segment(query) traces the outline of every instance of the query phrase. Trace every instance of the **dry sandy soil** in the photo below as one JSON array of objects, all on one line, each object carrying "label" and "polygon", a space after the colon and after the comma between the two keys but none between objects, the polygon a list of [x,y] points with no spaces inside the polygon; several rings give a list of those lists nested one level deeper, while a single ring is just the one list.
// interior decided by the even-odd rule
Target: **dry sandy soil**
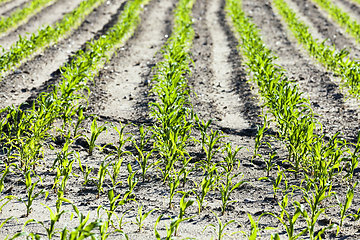
[{"label": "dry sandy soil", "polygon": [[[273,197],[272,186],[269,181],[258,181],[265,176],[264,163],[260,158],[251,161],[258,126],[262,125],[262,105],[255,86],[248,82],[249,76],[237,48],[238,42],[226,17],[223,0],[197,0],[193,10],[194,27],[196,34],[191,52],[194,62],[189,82],[193,92],[191,96],[195,112],[204,120],[214,119],[211,129],[223,131],[226,136],[224,140],[242,148],[239,153],[241,175],[246,182],[233,192],[231,199],[237,201],[229,205],[225,215],[221,216],[221,221],[237,220],[226,228],[226,232],[250,231],[249,213],[257,219],[262,213],[280,211]],[[99,124],[114,125],[129,124],[125,129],[137,139],[138,133],[137,125],[151,126],[154,120],[149,114],[148,103],[154,100],[150,93],[151,87],[149,83],[154,75],[153,67],[161,58],[161,49],[171,32],[173,17],[172,12],[176,5],[176,0],[153,0],[145,7],[141,22],[135,34],[105,65],[96,79],[96,86],[91,86],[90,103],[85,115],[90,116],[83,124],[83,133],[88,135],[93,116],[98,116]],[[278,56],[277,63],[285,68],[289,76],[309,100],[328,137],[340,131],[348,142],[355,142],[359,128],[359,102],[346,95],[346,90],[339,87],[339,79],[310,58],[293,37],[269,0],[243,0],[244,10],[259,28],[265,44]],[[48,48],[25,63],[0,82],[0,107],[30,103],[42,92],[46,91],[61,78],[59,67],[70,60],[74,53],[84,48],[86,42],[98,37],[113,25],[122,11],[125,0],[109,0],[103,4],[87,17],[83,24],[67,38]],[[150,169],[145,182],[139,181],[135,189],[136,202],[127,203],[115,210],[120,216],[124,212],[124,232],[132,239],[155,239],[153,230],[157,217],[165,214],[157,229],[164,235],[170,219],[178,215],[178,204],[182,195],[177,194],[174,200],[174,209],[168,206],[168,185],[162,182],[158,169]],[[23,203],[14,200],[5,206],[0,214],[0,222],[13,215],[17,220],[11,220],[0,229],[0,239],[20,231],[27,220],[32,219],[49,222],[49,213],[44,204],[54,209],[57,196],[52,189],[54,174],[50,169],[57,150],[61,149],[63,143],[59,142],[55,151],[46,150],[45,157],[36,171],[43,179],[42,188],[49,192],[48,198],[40,197],[34,201],[32,211],[28,217],[24,217],[25,209]],[[314,36],[320,39],[326,39],[340,48],[346,47],[351,50],[352,57],[358,57],[360,53],[359,45],[352,39],[322,11],[309,0],[288,0],[292,7],[309,26]],[[206,208],[198,215],[196,202],[187,210],[187,215],[194,217],[180,224],[179,236],[173,239],[193,238],[198,239],[211,239],[215,234],[208,225],[217,223],[214,213],[220,215],[221,198],[218,192],[211,192],[206,199]],[[91,182],[85,186],[78,165],[74,164],[73,172],[66,195],[85,215],[89,212],[91,221],[96,218],[98,206],[108,207],[107,192],[111,182],[106,178],[104,192],[98,199],[96,185]],[[0,38],[0,44],[7,48],[17,39],[18,34],[31,33],[44,24],[56,22],[67,12],[76,7],[80,0],[59,0],[19,27]],[[94,168],[91,176],[95,177],[101,163],[112,149],[108,147],[88,157],[84,140],[77,140],[72,147],[78,152],[82,162]],[[340,234],[336,236],[336,230],[328,230],[323,239],[360,239],[359,223],[347,218]],[[6,179],[5,189],[1,197],[9,195],[25,198],[26,189],[21,176],[11,173]],[[127,164],[132,163],[134,170],[140,169],[134,158],[129,156],[124,159],[120,178],[123,182],[116,191],[123,192],[127,189]],[[156,209],[146,220],[142,231],[138,232],[135,223],[138,205],[143,205],[146,211]],[[278,227],[276,231],[286,240],[286,232],[274,217],[267,215],[260,219],[259,227]],[[339,214],[335,207],[329,207],[319,220],[320,225],[338,221]],[[0,16],[7,16],[26,1],[14,0],[0,6]],[[111,127],[99,137],[98,144],[117,143],[117,134]],[[353,4],[350,0],[335,0],[355,16],[360,16],[360,5]],[[186,188],[178,188],[187,192],[203,177],[201,169],[195,169]],[[77,225],[77,219],[70,219],[70,212],[62,216],[56,227],[61,229],[66,225],[70,227]],[[45,232],[39,224],[32,223],[25,227],[25,231],[38,233],[46,238]],[[189,154],[196,160],[203,157],[201,149],[194,144]],[[359,189],[348,213],[355,213],[360,206]],[[280,144],[277,148],[279,156],[276,163],[281,166],[286,153]],[[343,197],[347,188],[339,183],[333,187]],[[241,232],[224,239],[246,239]],[[261,239],[270,239],[270,231],[261,231]],[[122,239],[121,235],[114,233],[108,239]],[[290,174],[288,181],[292,183],[299,182]],[[65,204],[64,209],[71,211],[71,206]],[[299,227],[305,226],[304,220],[300,220]],[[266,154],[268,149],[262,147],[261,152]],[[270,129],[268,139],[275,132]],[[354,180],[359,180],[358,169]],[[126,150],[135,151],[130,145]],[[215,157],[219,160],[223,157],[219,154]],[[270,175],[275,178],[276,169]],[[194,137],[199,136],[195,130]],[[104,211],[99,212],[105,217]]]}]

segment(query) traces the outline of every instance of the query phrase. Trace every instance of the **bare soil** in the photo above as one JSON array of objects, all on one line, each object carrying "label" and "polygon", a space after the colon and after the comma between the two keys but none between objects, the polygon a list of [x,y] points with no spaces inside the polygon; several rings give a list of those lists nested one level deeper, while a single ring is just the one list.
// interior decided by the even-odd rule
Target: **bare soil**
[{"label": "bare soil", "polygon": [[7,17],[13,12],[18,9],[22,8],[27,1],[25,0],[15,0],[11,1],[0,4],[0,16]]},{"label": "bare soil", "polygon": [[[233,192],[231,200],[237,201],[229,205],[225,214],[221,216],[221,199],[218,192],[212,192],[207,195],[205,208],[199,215],[196,202],[186,212],[192,218],[180,224],[179,236],[173,239],[195,238],[200,239],[211,239],[215,233],[207,225],[218,224],[213,212],[220,216],[223,223],[233,219],[237,221],[226,228],[226,232],[250,231],[249,213],[256,219],[265,212],[277,213],[280,209],[273,195],[271,182],[257,179],[266,176],[262,159],[252,159],[257,129],[262,123],[263,106],[255,85],[249,82],[250,78],[237,47],[238,42],[226,17],[223,0],[197,0],[193,10],[195,37],[191,54],[194,62],[189,82],[192,91],[191,99],[194,110],[205,121],[212,119],[211,129],[223,131],[226,136],[223,140],[241,148],[238,157],[241,161],[238,180],[246,180],[244,184]],[[171,33],[175,0],[154,0],[144,8],[141,22],[134,36],[107,62],[90,88],[89,107],[85,114],[88,118],[83,124],[83,134],[88,136],[92,119],[98,116],[98,124],[108,126],[108,130],[99,136],[98,144],[104,146],[110,143],[117,144],[117,133],[110,126],[120,126],[120,122],[127,125],[125,131],[138,139],[138,125],[151,126],[155,122],[150,114],[149,103],[155,99],[150,91],[155,64],[161,60],[161,50]],[[269,0],[243,0],[244,10],[259,28],[264,41],[278,58],[276,63],[284,67],[293,81],[309,100],[328,138],[339,131],[348,142],[355,142],[359,130],[360,114],[358,101],[346,95],[346,89],[339,88],[339,79],[310,58],[289,32]],[[32,102],[41,92],[46,91],[59,81],[60,76],[59,67],[70,60],[75,52],[84,48],[86,41],[97,38],[113,25],[123,8],[125,0],[112,0],[106,2],[86,18],[81,27],[64,40],[42,52],[10,74],[0,84],[0,107],[19,105]],[[130,202],[118,208],[115,212],[121,216],[124,212],[124,232],[132,239],[155,239],[153,229],[158,216],[164,215],[157,228],[163,237],[172,218],[178,216],[181,195],[177,194],[174,199],[174,208],[168,208],[169,186],[161,180],[159,169],[152,168],[143,183],[140,178],[135,190],[136,202]],[[11,216],[19,220],[11,220],[0,229],[0,240],[19,231],[27,220],[32,219],[49,222],[49,212],[43,204],[55,209],[56,195],[52,189],[55,173],[49,170],[62,144],[54,141],[55,151],[46,148],[46,156],[36,170],[43,179],[43,189],[50,192],[47,199],[40,197],[33,202],[33,210],[28,217],[24,217],[25,205],[15,200],[5,206],[0,214],[0,222]],[[76,161],[73,168],[75,175],[70,178],[65,197],[73,201],[84,214],[89,213],[91,221],[96,219],[98,206],[108,207],[107,192],[110,188],[110,180],[106,179],[103,193],[97,198],[97,188],[94,180],[83,186],[83,176]],[[355,58],[359,52],[359,46],[337,26],[325,17],[310,1],[293,0],[293,4],[305,20],[313,25],[311,29],[316,37],[327,38],[339,48],[349,46]],[[100,165],[113,148],[109,146],[89,156],[86,150],[86,142],[80,138],[72,147],[78,152],[82,163],[94,168],[91,176],[96,177]],[[328,230],[323,239],[360,239],[359,223],[347,218],[340,234],[336,236],[336,230]],[[25,186],[20,175],[12,174],[7,178],[3,195],[14,195],[25,199]],[[270,239],[270,233],[279,232],[282,240],[287,238],[285,230],[274,217],[266,215],[260,219],[259,227],[279,227],[274,231],[261,231],[261,239]],[[127,164],[131,163],[135,171],[140,167],[133,157],[124,157],[120,179],[124,182],[116,189],[117,193],[124,193],[127,188]],[[42,13],[54,22],[76,5],[73,1],[58,1],[58,15],[54,16],[50,10]],[[146,220],[142,231],[138,231],[135,222],[138,205],[143,205],[145,211],[156,209]],[[331,207],[319,218],[319,225],[340,220],[337,207]],[[191,175],[187,186],[178,190],[189,191],[204,177],[201,169],[197,168]],[[79,221],[68,213],[61,217],[56,228],[73,227]],[[194,162],[205,157],[198,144],[191,144],[190,154]],[[279,166],[287,168],[282,162],[286,157],[286,152],[280,144],[274,146],[279,156],[275,161]],[[333,187],[342,200],[345,195],[347,188],[339,179]],[[31,223],[24,230],[40,233],[45,238],[45,232],[39,224]],[[349,213],[356,213],[360,206],[359,195],[357,191]],[[14,41],[15,32],[1,38],[0,42]],[[246,239],[241,232],[224,239]],[[299,184],[300,180],[289,174],[288,182]],[[110,239],[122,239],[121,234],[113,234]],[[261,154],[268,154],[269,148],[260,148]],[[275,131],[269,128],[267,138],[272,137]],[[270,179],[276,177],[276,169],[271,170]],[[134,152],[134,148],[129,143],[125,149]],[[219,161],[224,157],[217,153],[215,161]],[[63,209],[71,211],[71,205],[65,204]],[[198,138],[200,133],[194,129],[193,137]],[[100,209],[99,214],[106,218],[105,211]],[[299,227],[305,226],[304,220],[300,220]],[[335,197],[327,203],[332,204],[336,201]],[[354,180],[359,179],[358,170]],[[344,3],[350,0],[336,0]],[[38,25],[40,20],[33,19]]]}]

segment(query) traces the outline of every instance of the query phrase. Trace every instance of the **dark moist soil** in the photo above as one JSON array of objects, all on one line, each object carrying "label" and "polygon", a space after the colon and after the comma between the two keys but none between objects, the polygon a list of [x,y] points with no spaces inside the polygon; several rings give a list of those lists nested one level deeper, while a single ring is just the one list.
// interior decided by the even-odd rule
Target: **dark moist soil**
[{"label": "dark moist soil", "polygon": [[[265,212],[279,213],[280,209],[274,199],[271,181],[257,180],[266,175],[264,161],[258,158],[252,159],[257,127],[262,124],[261,101],[253,84],[248,82],[249,78],[237,49],[238,43],[225,16],[224,0],[197,0],[193,10],[195,37],[192,50],[193,65],[189,84],[192,90],[191,99],[194,110],[204,122],[213,119],[210,129],[222,131],[227,137],[221,140],[231,143],[233,147],[241,147],[238,156],[241,163],[236,173],[240,174],[234,181],[246,180],[230,197],[234,202],[229,205],[225,214],[221,215],[221,201],[219,192],[212,191],[207,195],[205,209],[198,215],[197,202],[188,208],[186,215],[192,218],[180,224],[178,239],[189,237],[200,239],[210,239],[216,235],[209,224],[218,224],[214,214],[219,216],[223,224],[231,220],[237,220],[226,228],[227,233],[242,231],[250,233],[250,223],[247,214],[251,214],[256,221]],[[97,143],[103,146],[110,143],[118,144],[118,135],[111,126],[120,127],[120,122],[127,125],[124,131],[138,141],[139,135],[137,125],[151,126],[155,123],[150,114],[149,103],[155,99],[149,92],[151,88],[150,82],[155,72],[153,68],[161,59],[161,48],[171,33],[175,0],[153,0],[144,10],[140,24],[134,36],[118,50],[100,72],[96,80],[96,85],[92,85],[89,106],[85,114],[88,118],[82,124],[82,133],[89,136],[92,119],[97,116],[99,126],[104,124],[109,128],[99,136]],[[310,99],[311,104],[328,137],[340,130],[348,141],[354,141],[359,125],[358,104],[354,101],[344,100],[344,94],[334,77],[311,59],[289,34],[268,0],[243,0],[246,13],[260,28],[265,43],[280,58],[276,61],[287,70],[289,76]],[[18,104],[31,100],[59,79],[59,72],[55,70],[76,51],[84,47],[85,41],[96,38],[113,24],[122,10],[122,0],[115,0],[109,6],[103,5],[87,19],[81,27],[67,39],[52,47],[19,68],[19,72],[9,75],[1,84],[0,93],[7,97],[7,104]],[[129,239],[154,239],[154,226],[158,217],[164,215],[156,228],[164,236],[172,218],[178,216],[181,194],[175,194],[173,206],[169,208],[169,186],[161,180],[160,170],[153,168],[148,171],[144,183],[139,175],[139,182],[134,190],[136,200],[119,207],[116,211],[120,218],[124,213],[124,232],[129,235]],[[52,189],[55,173],[49,169],[64,143],[59,132],[54,132],[57,138],[48,143],[55,146],[55,152],[45,146],[46,154],[35,171],[43,178],[43,189],[50,192],[47,199],[40,197],[34,201],[32,213],[26,218],[24,204],[15,200],[5,206],[0,214],[0,223],[12,215],[19,221],[11,220],[0,229],[0,239],[19,231],[28,219],[45,220],[47,225],[51,216],[43,203],[55,210],[56,193]],[[95,220],[98,214],[106,219],[105,209],[109,207],[107,192],[111,186],[110,178],[105,178],[104,191],[99,197],[95,180],[83,185],[84,179],[76,159],[73,168],[73,174],[68,183],[65,197],[73,201],[83,215],[89,213],[90,221]],[[78,151],[83,166],[87,165],[94,168],[90,176],[96,178],[101,161],[112,159],[107,155],[115,148],[109,145],[102,151],[96,150],[91,157],[86,151],[87,143],[82,137],[72,145],[73,150]],[[6,179],[6,184],[2,195],[14,195],[25,199],[25,187],[21,175],[11,174]],[[336,230],[329,230],[324,239],[359,239],[358,224],[347,218],[339,236],[335,237]],[[274,217],[265,214],[258,223],[260,227],[279,227],[273,231],[260,231],[261,239],[270,239],[270,233],[279,232],[282,239],[287,239],[285,230]],[[128,187],[126,166],[129,162],[135,171],[140,169],[134,157],[124,156],[119,179],[123,182],[114,189],[116,193],[124,194]],[[197,166],[190,176],[186,187],[180,186],[178,190],[187,191],[195,188],[195,182],[199,184],[204,177],[203,171]],[[205,158],[199,144],[189,143],[190,165],[194,167],[196,162]],[[143,229],[139,232],[135,221],[137,210],[142,204],[145,212],[156,208],[146,219]],[[328,208],[318,221],[320,225],[338,221],[338,208]],[[65,213],[56,227],[61,229],[65,226],[72,228],[78,224],[78,218],[71,219],[70,213]],[[273,142],[279,157],[274,161],[283,167],[288,167],[282,163],[287,153],[278,142]],[[45,239],[45,230],[38,224],[32,223],[25,227],[25,231],[41,233]],[[333,187],[343,201],[347,188],[338,180]],[[348,213],[355,213],[360,206],[359,199],[356,195]],[[241,232],[224,239],[247,239]],[[290,173],[288,177],[289,184],[301,184]],[[218,153],[213,161],[218,162],[223,159],[223,154]],[[191,135],[199,140],[201,134],[195,129]],[[134,147],[128,142],[125,149],[135,153]],[[270,179],[275,179],[277,168],[270,171]],[[269,154],[269,149],[262,147],[259,152],[265,155]],[[112,234],[110,239],[122,239],[121,234]],[[326,204],[333,206],[336,201],[333,196]],[[269,129],[266,139],[272,139],[273,130]],[[301,228],[305,226],[304,220],[300,219],[297,226]],[[62,209],[71,211],[72,207],[65,203]],[[46,62],[55,62],[49,71]],[[294,200],[302,201],[296,191]],[[156,153],[151,161],[159,160]],[[36,84],[30,80],[37,76]],[[57,57],[62,51],[64,56]],[[147,148],[151,149],[152,141]]]}]

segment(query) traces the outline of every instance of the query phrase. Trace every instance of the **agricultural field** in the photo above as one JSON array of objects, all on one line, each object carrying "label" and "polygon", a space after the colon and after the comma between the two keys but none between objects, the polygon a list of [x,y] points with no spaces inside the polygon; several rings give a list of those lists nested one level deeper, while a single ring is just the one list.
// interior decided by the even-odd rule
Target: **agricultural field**
[{"label": "agricultural field", "polygon": [[360,128],[360,0],[0,0],[0,145],[0,239],[201,239],[291,239],[360,239]]}]

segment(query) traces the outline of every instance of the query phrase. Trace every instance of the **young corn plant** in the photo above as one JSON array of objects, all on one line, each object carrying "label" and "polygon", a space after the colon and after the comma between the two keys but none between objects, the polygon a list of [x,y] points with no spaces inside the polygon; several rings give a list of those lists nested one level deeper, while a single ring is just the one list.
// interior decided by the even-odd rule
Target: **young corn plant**
[{"label": "young corn plant", "polygon": [[5,164],[5,169],[1,172],[0,185],[0,195],[3,190],[4,190],[5,186],[5,179],[7,175],[11,172],[11,168],[15,165],[13,164],[11,164],[9,165],[5,163],[4,166]]},{"label": "young corn plant", "polygon": [[97,122],[97,118],[94,118],[94,119],[91,125],[91,134],[90,138],[88,137],[86,137],[86,141],[87,141],[89,147],[88,151],[89,155],[92,155],[94,149],[97,147],[102,148],[95,144],[95,142],[99,136],[102,132],[106,131],[106,129],[107,129],[105,125],[103,125],[99,127],[98,126]]},{"label": "young corn plant", "polygon": [[140,205],[138,208],[138,210],[137,215],[135,219],[137,221],[133,222],[138,226],[138,232],[141,232],[142,227],[143,229],[144,223],[144,222],[149,215],[153,212],[157,210],[158,209],[152,209],[144,213],[143,212],[143,205]]},{"label": "young corn plant", "polygon": [[[193,217],[184,218],[186,209],[190,207],[194,202],[195,201],[191,199],[187,200],[186,201],[187,196],[191,193],[189,192],[179,192],[183,195],[180,201],[180,211],[178,217],[179,220],[187,220],[191,218]],[[177,235],[178,229],[179,226],[178,225],[175,231],[175,236]]]},{"label": "young corn plant", "polygon": [[35,182],[33,182],[31,174],[32,174],[32,171],[29,170],[24,174],[25,178],[25,182],[27,194],[27,198],[25,199],[18,198],[18,200],[24,203],[26,208],[26,212],[25,216],[27,217],[30,213],[32,209],[32,205],[34,200],[39,196],[45,192],[44,189],[37,191],[35,189],[38,184],[38,183],[42,181],[42,180],[39,176],[39,180]]},{"label": "young corn plant", "polygon": [[81,160],[79,156],[77,158],[79,164],[79,168],[83,175],[84,181],[83,185],[87,185],[90,180],[92,180],[92,177],[91,179],[90,175],[94,169],[94,167],[89,167],[87,163],[84,168],[81,162]]},{"label": "young corn plant", "polygon": [[[124,133],[126,125],[123,125],[121,122],[120,124],[120,128],[116,127],[118,126],[113,126],[113,128],[118,134],[118,144],[114,146],[116,150],[109,155],[111,156],[115,156],[116,159],[119,160],[125,155],[131,154],[131,152],[127,151],[124,150],[125,145],[129,142],[132,142],[132,135]],[[131,136],[128,136],[129,135]]]},{"label": "young corn plant", "polygon": [[301,215],[305,218],[307,225],[307,229],[311,240],[321,239],[321,235],[328,229],[333,227],[333,225],[328,226],[321,229],[320,231],[316,232],[315,229],[317,221],[321,215],[326,211],[326,207],[322,207],[322,203],[325,199],[330,197],[335,193],[331,191],[332,185],[328,183],[320,183],[319,186],[313,181],[307,178],[308,182],[306,188],[300,187],[300,189],[304,195],[303,197],[305,201],[310,209],[309,211],[302,207],[300,203],[296,202],[295,203],[301,210]]},{"label": "young corn plant", "polygon": [[264,122],[262,126],[257,126],[257,133],[255,138],[255,142],[254,153],[252,159],[258,156],[258,151],[262,144],[262,139],[263,141],[264,134],[266,131],[268,127],[268,124],[267,117],[265,114],[263,118],[264,120]]},{"label": "young corn plant", "polygon": [[173,208],[173,206],[172,202],[174,197],[177,192],[176,190],[177,190],[180,184],[181,179],[180,178],[180,174],[178,172],[174,171],[170,176],[168,180],[168,185],[170,190],[169,195],[169,208]]},{"label": "young corn plant", "polygon": [[277,157],[277,152],[273,151],[270,143],[268,141],[267,144],[270,150],[271,149],[267,157],[260,156],[264,159],[265,165],[266,177],[269,177],[270,175],[270,173],[275,164],[273,160]]},{"label": "young corn plant", "polygon": [[344,220],[348,217],[352,215],[350,214],[346,214],[347,210],[351,207],[354,196],[354,191],[356,187],[358,184],[358,182],[356,182],[352,187],[348,188],[344,203],[339,200],[338,195],[335,194],[336,198],[338,202],[338,205],[340,209],[340,221],[337,227],[337,234],[339,233],[343,225]]},{"label": "young corn plant", "polygon": [[128,185],[128,189],[125,194],[124,199],[125,202],[129,200],[135,199],[134,189],[138,182],[138,180],[135,175],[137,174],[137,171],[134,172],[132,169],[130,162],[127,166],[127,169],[129,174],[127,180]]},{"label": "young corn plant", "polygon": [[173,239],[173,235],[175,235],[176,229],[178,229],[181,222],[185,221],[187,219],[179,219],[177,218],[171,219],[170,225],[169,227],[165,225],[166,229],[166,235],[165,237],[161,237],[161,236],[157,230],[157,226],[163,216],[162,214],[161,216],[159,216],[155,224],[154,229],[155,236],[157,240],[169,240]]},{"label": "young corn plant", "polygon": [[222,144],[221,139],[225,137],[225,136],[222,135],[222,132],[218,130],[214,131],[211,128],[210,133],[210,134],[205,136],[204,141],[202,144],[203,145],[203,149],[206,155],[206,158],[204,164],[206,170],[209,171],[213,163],[212,164],[212,160],[215,155],[216,154],[221,151],[223,147],[223,142]]},{"label": "young corn plant", "polygon": [[295,240],[306,234],[307,230],[307,228],[306,228],[298,233],[295,233],[296,229],[296,224],[300,216],[301,216],[302,210],[298,205],[294,203],[295,211],[293,214],[290,213],[288,208],[289,202],[290,201],[292,196],[293,196],[293,192],[292,192],[285,194],[281,202],[278,202],[279,207],[280,205],[281,210],[280,214],[272,213],[267,213],[278,219],[282,226],[283,225],[286,230],[288,239],[291,240]]},{"label": "young corn plant", "polygon": [[25,223],[25,227],[28,223],[35,222],[41,225],[45,230],[47,234],[48,239],[52,239],[57,233],[59,229],[57,229],[55,228],[55,224],[60,221],[61,216],[67,212],[67,211],[61,209],[62,202],[66,202],[71,204],[73,203],[69,200],[64,198],[59,198],[57,201],[56,208],[56,212],[55,212],[49,207],[43,204],[49,211],[50,215],[50,222],[48,226],[47,221],[37,221],[33,219],[30,220]]},{"label": "young corn plant", "polygon": [[150,159],[152,156],[154,149],[149,151],[145,151],[144,147],[145,148],[151,138],[147,138],[147,134],[149,130],[144,131],[144,126],[142,125],[139,127],[140,139],[138,143],[134,140],[132,141],[134,146],[137,151],[137,154],[133,156],[138,163],[141,169],[141,174],[143,183],[145,181],[145,177],[148,170],[157,165],[161,161],[158,161],[150,163]]},{"label": "young corn plant", "polygon": [[234,202],[236,202],[236,200],[230,201],[230,195],[235,189],[239,188],[242,184],[246,182],[247,181],[243,181],[237,180],[236,183],[233,183],[233,180],[237,178],[240,174],[241,173],[235,174],[230,173],[232,172],[227,172],[226,175],[226,179],[220,182],[219,186],[218,187],[220,191],[222,204],[221,207],[221,213],[223,216],[225,212],[228,205]]},{"label": "young corn plant", "polygon": [[225,238],[223,237],[230,235],[228,236],[234,235],[240,232],[234,232],[230,234],[229,234],[225,232],[226,228],[227,227],[231,224],[236,223],[236,221],[235,220],[231,220],[225,223],[223,223],[219,217],[218,217],[216,213],[213,212],[213,213],[217,220],[217,225],[213,224],[210,224],[205,227],[203,231],[205,231],[208,227],[212,228],[216,235],[215,239],[217,240],[221,240]]},{"label": "young corn plant", "polygon": [[[121,196],[121,194],[117,194],[115,197],[115,194],[114,189],[110,189],[108,192],[109,208],[106,212],[107,213],[108,221],[113,227],[114,225],[112,219],[111,219],[114,213],[116,217],[115,211],[118,207],[125,204],[127,200],[128,199],[124,199],[128,196],[125,195],[123,199],[119,200]],[[120,226],[120,230],[122,225],[122,223]]]},{"label": "young corn plant", "polygon": [[230,172],[234,169],[234,165],[237,165],[237,169],[239,169],[241,161],[235,157],[238,153],[243,147],[236,147],[233,151],[232,148],[231,143],[227,143],[223,149],[224,159],[223,161],[226,167],[226,171],[229,172]]},{"label": "young corn plant", "polygon": [[98,171],[97,181],[97,185],[98,193],[97,198],[99,198],[101,193],[103,192],[103,186],[105,179],[106,176],[109,170],[108,169],[109,164],[110,166],[110,162],[107,162],[107,164],[105,160],[103,161],[102,161]]},{"label": "young corn plant", "polygon": [[121,167],[123,160],[123,159],[116,160],[116,159],[112,162],[111,167],[112,167],[111,172],[109,169],[107,172],[110,178],[112,183],[112,187],[115,188],[117,186],[122,184],[122,181],[117,181],[118,177],[120,173]]},{"label": "young corn plant", "polygon": [[217,181],[216,178],[213,173],[213,172],[217,170],[213,168],[209,174],[205,176],[199,185],[195,183],[197,188],[196,190],[192,190],[196,198],[196,200],[198,204],[198,213],[200,214],[203,209],[203,207],[206,195],[213,189],[216,184]]}]

